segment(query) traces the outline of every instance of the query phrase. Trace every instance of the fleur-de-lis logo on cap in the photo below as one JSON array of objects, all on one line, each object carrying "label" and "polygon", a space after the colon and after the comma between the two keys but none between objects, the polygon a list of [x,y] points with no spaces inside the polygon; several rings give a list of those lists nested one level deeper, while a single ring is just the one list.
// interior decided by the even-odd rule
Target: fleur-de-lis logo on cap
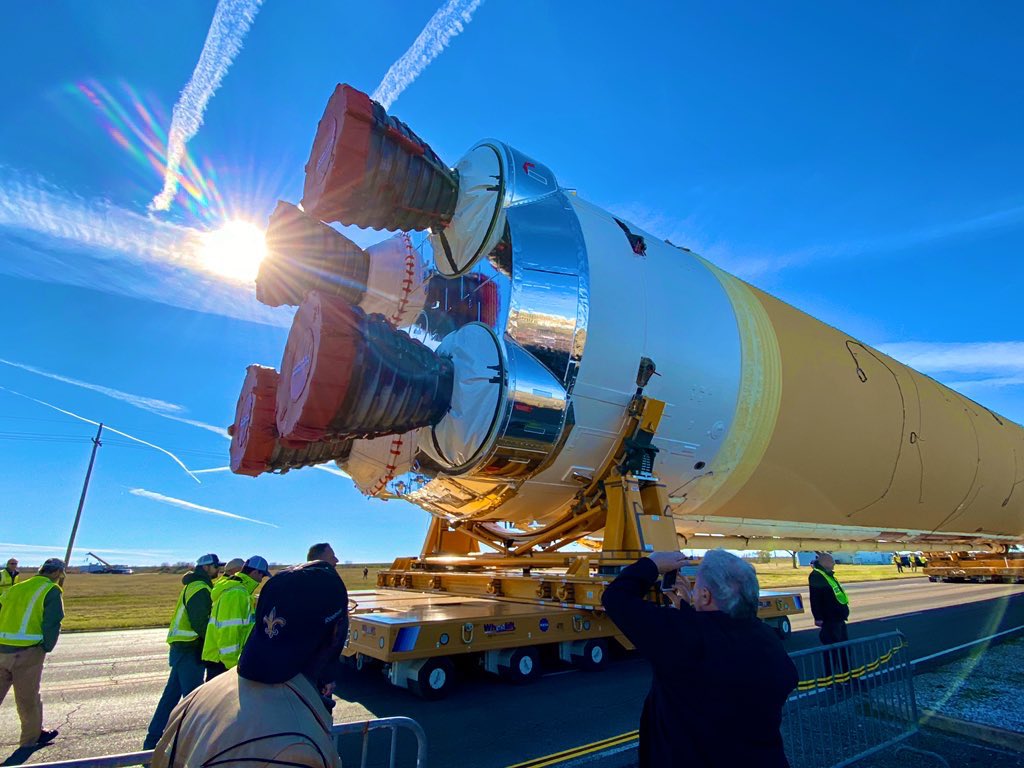
[{"label": "fleur-de-lis logo on cap", "polygon": [[268,637],[272,639],[279,634],[279,630],[286,625],[286,618],[276,616],[276,606],[262,619],[265,626],[265,632]]}]

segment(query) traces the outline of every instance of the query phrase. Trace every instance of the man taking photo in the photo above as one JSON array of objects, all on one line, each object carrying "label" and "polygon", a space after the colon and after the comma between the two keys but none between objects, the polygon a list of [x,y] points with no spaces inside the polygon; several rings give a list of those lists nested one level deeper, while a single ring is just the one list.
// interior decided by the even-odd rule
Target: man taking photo
[{"label": "man taking photo", "polygon": [[695,586],[691,592],[685,578],[677,577],[674,588],[683,596],[677,607],[662,606],[647,599],[661,576],[684,566],[689,559],[678,552],[657,552],[625,568],[604,591],[602,602],[609,616],[652,666],[652,683],[641,714],[639,752],[640,768],[756,766],[760,768],[788,768],[780,732],[782,707],[799,680],[796,669],[773,630],[757,618],[759,587],[753,567],[739,558],[719,548],[708,552],[697,569]]}]

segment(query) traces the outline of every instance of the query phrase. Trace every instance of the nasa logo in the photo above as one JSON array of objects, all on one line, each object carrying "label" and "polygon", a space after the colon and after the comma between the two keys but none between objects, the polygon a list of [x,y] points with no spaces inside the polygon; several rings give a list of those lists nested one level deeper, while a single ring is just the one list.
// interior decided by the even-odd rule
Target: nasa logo
[{"label": "nasa logo", "polygon": [[547,618],[542,618],[539,623],[539,627],[542,632],[547,632],[549,628],[549,622]]}]

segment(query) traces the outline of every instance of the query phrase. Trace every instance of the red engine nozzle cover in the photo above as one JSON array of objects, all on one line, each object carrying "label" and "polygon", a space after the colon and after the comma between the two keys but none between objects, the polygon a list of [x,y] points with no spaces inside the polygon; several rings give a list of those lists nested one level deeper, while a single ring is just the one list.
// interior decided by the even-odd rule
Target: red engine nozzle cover
[{"label": "red engine nozzle cover", "polygon": [[317,128],[309,160],[306,165],[302,204],[306,211],[322,220],[369,228],[410,231],[444,227],[452,220],[458,195],[458,176],[405,123],[388,115],[385,109],[366,94],[347,85],[339,84],[332,95]]},{"label": "red engine nozzle cover", "polygon": [[279,435],[276,424],[276,399],[281,377],[275,369],[257,365],[248,366],[236,409],[235,422],[227,429],[232,438],[230,449],[230,466],[233,473],[255,477],[265,472],[287,472],[292,469],[346,459],[351,451],[352,440],[330,440],[310,442],[299,442],[284,440]]},{"label": "red engine nozzle cover", "polygon": [[270,217],[266,235],[267,255],[261,263],[256,280],[256,296],[259,301],[270,306],[299,305],[309,291],[316,290],[340,296],[353,303],[358,303],[365,291],[369,272],[370,255],[339,232],[287,202],[279,201]]},{"label": "red engine nozzle cover", "polygon": [[275,369],[257,365],[249,365],[246,370],[246,374],[236,407],[235,419],[228,431],[231,436],[230,453],[230,466],[233,473],[256,476],[266,471],[276,446],[277,432],[275,412],[279,374]]},{"label": "red engine nozzle cover", "polygon": [[453,383],[452,361],[440,356],[404,332],[394,329],[383,315],[368,315],[339,298],[314,291],[308,294],[294,318],[281,366],[282,376],[277,397],[277,423],[279,434],[289,442],[374,437],[390,434],[402,434],[416,428],[438,422],[450,406]]},{"label": "red engine nozzle cover", "polygon": [[295,316],[286,344],[281,366],[283,381],[277,392],[277,425],[279,433],[290,440],[314,441],[323,437],[346,397],[358,353],[360,335],[356,310],[345,301],[314,291],[307,295]]}]

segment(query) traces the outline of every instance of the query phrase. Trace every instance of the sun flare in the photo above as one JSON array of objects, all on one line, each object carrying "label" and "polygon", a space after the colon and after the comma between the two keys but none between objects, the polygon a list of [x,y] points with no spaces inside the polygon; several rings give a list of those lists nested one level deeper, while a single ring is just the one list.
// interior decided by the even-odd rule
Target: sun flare
[{"label": "sun flare", "polygon": [[196,252],[197,258],[204,269],[221,276],[247,283],[254,282],[261,262],[266,253],[263,231],[252,223],[240,220],[234,220],[226,223],[218,229],[202,235]]}]

